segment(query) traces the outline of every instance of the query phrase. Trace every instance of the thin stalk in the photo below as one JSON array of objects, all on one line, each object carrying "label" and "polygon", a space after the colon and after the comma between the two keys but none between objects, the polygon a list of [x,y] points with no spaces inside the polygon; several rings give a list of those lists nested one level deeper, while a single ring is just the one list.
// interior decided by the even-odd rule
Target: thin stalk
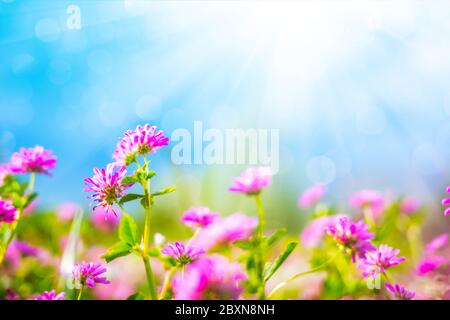
[{"label": "thin stalk", "polygon": [[338,253],[328,260],[322,264],[315,268],[302,272],[298,273],[291,277],[287,280],[282,282],[279,284],[273,289],[272,290],[266,298],[271,299],[274,294],[280,289],[290,282],[302,276],[314,273],[326,267],[333,262],[340,252],[338,252]]},{"label": "thin stalk", "polygon": [[159,300],[164,300],[167,294],[167,292],[170,286],[170,283],[171,279],[177,270],[179,268],[176,266],[174,266],[167,272],[165,278],[162,289],[160,293]]},{"label": "thin stalk", "polygon": [[[142,256],[144,263],[147,277],[151,296],[152,300],[156,300],[158,299],[155,281],[148,254],[148,250],[150,245],[150,233],[151,211],[151,196],[150,181],[148,178],[145,183],[142,183],[146,199],[145,218],[143,241]],[[146,173],[148,175],[148,167]]]},{"label": "thin stalk", "polygon": [[81,300],[82,295],[84,288],[84,284],[82,284],[77,297],[77,300]]},{"label": "thin stalk", "polygon": [[264,257],[262,245],[263,244],[265,225],[265,218],[264,211],[261,199],[260,194],[255,194],[255,198],[258,214],[258,219],[259,221],[257,229],[257,239],[258,247],[257,251],[258,261],[257,266],[258,278],[260,282],[260,286],[258,290],[258,299],[265,300],[265,284],[263,272],[264,270]]},{"label": "thin stalk", "polygon": [[374,229],[376,228],[376,224],[372,209],[371,210],[370,206],[366,206],[363,208],[363,212],[366,223],[368,224],[370,228]]}]

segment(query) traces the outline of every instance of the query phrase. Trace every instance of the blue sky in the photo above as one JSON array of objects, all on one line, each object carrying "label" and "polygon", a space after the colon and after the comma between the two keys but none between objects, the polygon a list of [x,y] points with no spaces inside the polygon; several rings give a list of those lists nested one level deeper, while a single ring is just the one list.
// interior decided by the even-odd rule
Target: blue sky
[{"label": "blue sky", "polygon": [[[51,203],[67,200],[82,200],[82,179],[90,174],[92,167],[105,165],[110,159],[115,144],[121,133],[139,123],[152,122],[169,133],[178,128],[192,129],[194,120],[201,120],[206,128],[271,128],[280,130],[280,178],[299,190],[312,183],[326,181],[337,196],[362,187],[386,189],[428,197],[439,192],[449,182],[450,90],[450,20],[450,3],[446,1],[381,1],[300,1],[296,2],[210,1],[104,1],[0,0],[0,161],[7,161],[12,152],[22,146],[42,145],[55,151],[60,162],[52,178],[40,180],[44,201]],[[69,30],[66,25],[68,17],[66,10],[70,4],[79,6],[81,14],[81,30]],[[169,172],[174,169],[168,153],[158,155],[154,165]],[[206,167],[185,166],[177,170],[201,176]],[[241,167],[228,167],[224,170],[231,175],[238,173]]]}]

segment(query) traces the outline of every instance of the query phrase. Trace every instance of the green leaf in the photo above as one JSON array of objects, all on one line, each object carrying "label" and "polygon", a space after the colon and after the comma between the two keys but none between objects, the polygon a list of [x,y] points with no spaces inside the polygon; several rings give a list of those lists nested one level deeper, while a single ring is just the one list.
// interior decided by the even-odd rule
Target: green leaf
[{"label": "green leaf", "polygon": [[154,257],[159,257],[160,255],[160,249],[154,248],[149,248],[148,251],[148,255]]},{"label": "green leaf", "polygon": [[145,298],[145,296],[140,292],[136,292],[136,293],[128,297],[127,300],[144,300]]},{"label": "green leaf", "polygon": [[122,242],[118,242],[108,249],[108,250],[105,254],[100,257],[104,259],[108,262],[108,263],[119,257],[125,256],[131,253],[132,249],[130,245],[126,243]]},{"label": "green leaf", "polygon": [[149,171],[147,175],[147,180],[151,179],[152,177],[156,176],[156,172],[154,171]]},{"label": "green leaf", "polygon": [[120,199],[119,204],[121,204],[132,201],[138,199],[145,197],[143,196],[145,195],[137,194],[129,193],[131,194],[127,194]]},{"label": "green leaf", "polygon": [[136,176],[132,175],[133,176],[128,176],[123,178],[121,182],[123,183],[121,184],[128,185],[133,184],[137,182],[138,182],[138,180]]},{"label": "green leaf", "polygon": [[25,202],[23,206],[23,208],[26,208],[33,200],[37,198],[38,194],[39,193],[33,193],[31,194],[27,197],[26,198]]},{"label": "green leaf", "polygon": [[250,250],[254,247],[253,246],[250,242],[244,241],[236,241],[234,244],[239,248],[245,250]]},{"label": "green leaf", "polygon": [[279,268],[289,256],[296,247],[297,247],[298,243],[296,242],[290,242],[284,252],[279,256],[278,257],[274,262],[264,273],[264,280],[266,283]]},{"label": "green leaf", "polygon": [[175,191],[177,189],[174,187],[170,187],[166,188],[162,190],[158,191],[154,193],[152,193],[152,196],[158,196],[167,194]]},{"label": "green leaf", "polygon": [[128,214],[124,214],[120,222],[119,229],[119,238],[122,242],[127,244],[131,246],[131,247],[139,243],[138,232],[137,224],[136,223],[134,219]]},{"label": "green leaf", "polygon": [[280,228],[270,235],[271,236],[266,239],[266,245],[270,247],[271,246],[275,244],[279,239],[287,233],[287,229],[285,228]]}]

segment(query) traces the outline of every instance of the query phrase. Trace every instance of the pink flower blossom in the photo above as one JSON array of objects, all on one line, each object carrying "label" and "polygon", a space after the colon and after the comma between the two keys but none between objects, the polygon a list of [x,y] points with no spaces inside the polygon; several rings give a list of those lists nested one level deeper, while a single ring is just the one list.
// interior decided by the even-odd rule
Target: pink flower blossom
[{"label": "pink flower blossom", "polygon": [[111,283],[104,277],[100,277],[108,270],[100,264],[92,263],[82,262],[76,264],[73,269],[72,274],[73,281],[76,288],[86,285],[92,289],[96,283],[103,284],[107,284]]},{"label": "pink flower blossom", "polygon": [[398,284],[393,285],[388,282],[385,282],[385,286],[388,291],[393,297],[394,298],[398,300],[411,300],[415,297],[415,293],[402,286]]},{"label": "pink flower blossom", "polygon": [[199,259],[193,263],[188,265],[184,275],[178,275],[172,279],[172,283],[174,294],[174,298],[178,300],[222,299],[226,300],[233,299],[238,299],[242,291],[242,284],[246,277],[242,271],[239,263],[235,262],[230,262],[223,256],[215,254],[216,255],[206,256]]},{"label": "pink flower blossom", "polygon": [[344,217],[344,215],[339,215],[337,216],[327,216],[319,217],[315,219],[307,226],[303,230],[301,236],[301,241],[302,245],[306,247],[311,248],[317,245],[321,241],[323,237],[326,233],[326,228],[331,226],[337,223],[340,218]]},{"label": "pink flower blossom", "polygon": [[363,210],[366,209],[370,209],[375,219],[380,216],[384,209],[384,198],[377,191],[369,190],[363,190],[353,194],[351,198],[350,203],[352,207],[359,208]]},{"label": "pink flower blossom", "polygon": [[419,209],[420,205],[420,202],[415,198],[411,197],[407,197],[403,199],[400,204],[400,212],[405,214],[409,215],[415,212]]},{"label": "pink flower blossom", "polygon": [[174,243],[168,243],[165,247],[161,249],[161,253],[168,255],[174,258],[179,264],[185,265],[191,263],[205,252],[202,250],[198,250],[191,246],[186,246],[178,241]]},{"label": "pink flower blossom", "polygon": [[121,182],[127,172],[126,167],[121,167],[116,171],[117,168],[115,163],[111,163],[107,165],[106,169],[100,169],[94,168],[94,177],[83,179],[86,187],[83,191],[86,192],[93,192],[94,194],[88,197],[98,204],[94,205],[94,209],[100,206],[107,209],[106,211],[112,210],[112,206],[122,197],[125,195],[125,190],[131,187],[131,185],[125,185]]},{"label": "pink flower blossom", "polygon": [[[450,198],[444,198],[442,201],[442,205],[445,206],[450,206]],[[444,214],[446,216],[450,215],[450,207],[445,209]],[[450,193],[450,186],[448,186],[446,192],[449,193]]]},{"label": "pink flower blossom", "polygon": [[249,168],[244,171],[239,177],[233,179],[233,185],[228,190],[232,192],[244,193],[249,195],[253,195],[257,194],[264,188],[268,186],[272,183],[272,177],[273,173],[270,167],[258,167],[254,168]]},{"label": "pink flower blossom", "polygon": [[116,230],[120,222],[120,217],[107,211],[104,207],[98,207],[93,210],[91,215],[90,220],[93,226],[98,229],[105,232],[110,232]]},{"label": "pink flower blossom", "polygon": [[306,209],[314,205],[322,198],[325,193],[326,189],[323,185],[315,185],[304,191],[304,193],[300,196],[299,201],[299,206]]},{"label": "pink flower blossom", "polygon": [[0,196],[0,223],[2,222],[7,223],[11,223],[15,221],[17,216],[17,210],[13,205],[12,201],[7,199],[2,199]]},{"label": "pink flower blossom", "polygon": [[123,138],[118,142],[116,150],[114,152],[113,157],[119,165],[124,166],[128,165],[135,161],[138,155],[145,155],[149,153],[153,153],[160,148],[168,145],[169,140],[161,130],[157,131],[157,127],[147,124],[143,126],[138,125],[135,130],[129,130],[125,133]]},{"label": "pink flower blossom", "polygon": [[213,212],[208,208],[204,207],[197,207],[195,208],[191,208],[183,213],[181,221],[187,225],[193,227],[205,227],[209,225],[215,221],[219,217],[219,213]]},{"label": "pink flower blossom", "polygon": [[42,294],[35,297],[34,300],[64,300],[65,298],[65,294],[66,293],[62,292],[58,294],[57,295],[55,290],[51,290],[50,292],[46,291],[45,290]]},{"label": "pink flower blossom", "polygon": [[197,248],[206,251],[218,246],[232,243],[236,241],[248,239],[253,233],[258,223],[258,218],[247,216],[241,213],[235,213],[225,218],[220,218],[210,225],[202,230],[194,240],[192,244]]},{"label": "pink flower blossom", "polygon": [[436,237],[429,242],[425,247],[425,253],[428,254],[433,254],[438,250],[445,246],[447,243],[449,238],[447,232]]},{"label": "pink flower blossom", "polygon": [[407,259],[404,257],[397,257],[400,251],[399,249],[393,249],[387,245],[381,244],[377,250],[367,252],[364,258],[359,261],[358,269],[362,270],[362,275],[365,277],[372,276],[374,279],[378,274],[383,273],[390,267],[398,265]]},{"label": "pink flower blossom", "polygon": [[68,202],[62,204],[58,206],[57,211],[57,215],[60,220],[66,222],[72,220],[78,210],[80,210],[80,206],[79,205],[75,203]]},{"label": "pink flower blossom", "polygon": [[419,276],[423,276],[433,271],[438,268],[445,263],[445,259],[444,257],[436,256],[429,256],[424,258],[419,262],[417,267],[415,271],[415,274]]},{"label": "pink flower blossom", "polygon": [[352,256],[352,261],[355,262],[357,257],[364,258],[367,252],[376,248],[371,244],[370,240],[374,238],[374,235],[368,231],[368,226],[363,221],[353,222],[346,216],[343,216],[333,225],[326,227],[326,233],[334,238],[340,249]]},{"label": "pink flower blossom", "polygon": [[46,150],[41,146],[36,146],[33,148],[21,148],[19,152],[14,153],[11,158],[10,165],[11,172],[19,174],[32,173],[43,173],[48,174],[51,169],[55,168],[57,160],[56,158],[50,150]]}]

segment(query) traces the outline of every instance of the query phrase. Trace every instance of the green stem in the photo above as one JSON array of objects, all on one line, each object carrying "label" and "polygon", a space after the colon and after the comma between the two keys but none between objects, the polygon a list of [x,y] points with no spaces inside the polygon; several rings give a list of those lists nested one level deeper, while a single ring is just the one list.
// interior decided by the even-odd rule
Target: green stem
[{"label": "green stem", "polygon": [[[158,297],[157,294],[156,286],[148,254],[148,250],[150,245],[150,233],[151,211],[151,196],[150,181],[148,178],[142,185],[144,189],[146,200],[145,216],[145,220],[143,240],[143,250],[142,255],[145,267],[147,277],[151,296],[152,300],[157,300]],[[148,167],[146,173],[148,175]]]},{"label": "green stem", "polygon": [[84,288],[84,284],[82,284],[77,297],[77,300],[81,300],[82,295]]},{"label": "green stem", "polygon": [[160,293],[159,299],[162,300],[164,300],[167,294],[167,292],[170,286],[170,281],[173,276],[179,267],[175,266],[168,271],[165,277],[165,278],[162,289]]},{"label": "green stem", "polygon": [[31,173],[29,182],[28,186],[28,190],[29,194],[33,193],[34,189],[35,181],[35,173]]},{"label": "green stem", "polygon": [[333,262],[340,252],[338,252],[338,253],[328,260],[322,264],[315,268],[311,269],[310,270],[298,273],[291,277],[287,280],[282,282],[275,287],[268,295],[268,299],[271,299],[274,294],[288,283],[302,276],[314,273],[326,267]]},{"label": "green stem", "polygon": [[263,300],[266,298],[265,293],[265,284],[263,272],[264,272],[264,255],[262,246],[263,244],[265,225],[265,218],[264,211],[261,199],[260,194],[255,194],[255,198],[258,214],[258,219],[259,221],[257,229],[257,244],[258,242],[257,257],[257,269],[258,277],[260,284],[258,291],[258,299]]},{"label": "green stem", "polygon": [[363,212],[366,223],[368,224],[370,228],[374,229],[376,228],[376,224],[373,213],[372,209],[368,206],[366,206],[363,208]]}]

